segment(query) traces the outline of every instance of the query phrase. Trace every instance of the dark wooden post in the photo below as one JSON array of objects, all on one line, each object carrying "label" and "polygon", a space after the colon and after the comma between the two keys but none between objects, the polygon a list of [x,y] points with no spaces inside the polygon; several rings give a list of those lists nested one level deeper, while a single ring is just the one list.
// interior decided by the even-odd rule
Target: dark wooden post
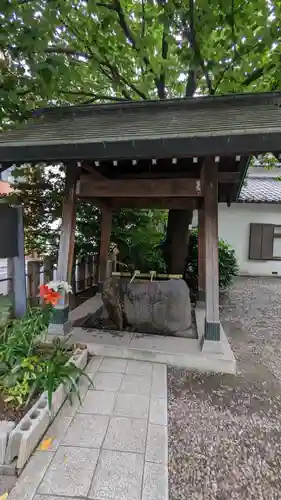
[{"label": "dark wooden post", "polygon": [[[76,188],[78,173],[78,168],[76,163],[71,163],[66,166],[66,177],[62,211],[62,221],[57,272],[57,280],[65,281],[71,283],[74,252],[76,217]],[[68,294],[62,294],[62,297],[55,308],[52,322],[49,326],[49,334],[62,335],[69,333],[71,326],[69,319],[69,299]]]},{"label": "dark wooden post", "polygon": [[107,277],[107,264],[109,249],[110,240],[112,223],[112,210],[107,207],[103,207],[102,210],[101,227],[100,244],[99,267],[99,283],[103,283]]},{"label": "dark wooden post", "polygon": [[198,212],[198,302],[205,302],[205,216],[204,205],[203,201],[199,203]]},{"label": "dark wooden post", "polygon": [[40,268],[41,262],[37,259],[30,259],[27,263],[28,286],[28,296],[30,300],[31,298],[31,303],[36,304],[37,300],[36,300],[39,294],[40,278]]},{"label": "dark wooden post", "polygon": [[53,280],[53,264],[52,259],[50,256],[46,256],[45,255],[43,264],[44,276],[44,284],[46,284],[51,281]]},{"label": "dark wooden post", "polygon": [[82,291],[86,289],[87,288],[86,285],[86,264],[84,259],[82,259],[82,260],[78,262],[78,267],[77,271],[78,277],[77,276],[78,286],[78,291]]},{"label": "dark wooden post", "polygon": [[218,254],[218,164],[211,159],[208,159],[203,166],[204,192],[205,232],[205,295],[206,307],[205,330],[205,340],[220,340],[219,298],[219,277]]},{"label": "dark wooden post", "polygon": [[93,256],[89,255],[91,256],[88,256],[86,264],[86,287],[88,288],[92,286],[93,284],[93,268],[94,270],[93,261]]}]

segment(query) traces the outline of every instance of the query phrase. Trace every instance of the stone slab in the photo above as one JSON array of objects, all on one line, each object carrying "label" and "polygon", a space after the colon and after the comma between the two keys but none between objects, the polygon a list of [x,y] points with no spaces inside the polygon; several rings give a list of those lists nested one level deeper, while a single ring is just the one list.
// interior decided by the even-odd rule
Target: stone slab
[{"label": "stone slab", "polygon": [[142,376],[129,374],[125,374],[123,378],[120,390],[122,392],[133,394],[145,395],[149,395],[151,390],[151,377]]},{"label": "stone slab", "polygon": [[152,397],[151,399],[150,408],[149,421],[151,424],[167,426],[167,400],[166,398],[162,398]]},{"label": "stone slab", "polygon": [[153,462],[155,463],[167,465],[168,463],[168,431],[166,426],[157,425],[149,424],[148,428],[148,432],[146,449],[146,453],[145,460],[149,462]]},{"label": "stone slab", "polygon": [[89,390],[86,395],[84,400],[82,404],[78,409],[79,413],[87,414],[91,414],[110,415],[112,414],[117,394],[116,392],[104,391]]},{"label": "stone slab", "polygon": [[162,397],[166,397],[167,395],[167,372],[166,365],[162,364],[156,364],[155,362],[154,366],[152,380],[151,396]]},{"label": "stone slab", "polygon": [[199,343],[198,339],[189,339],[183,338],[158,335],[136,334],[135,332],[128,348],[133,349],[148,350],[154,352],[159,352],[177,354],[189,353],[198,352],[199,348]]},{"label": "stone slab", "polygon": [[126,371],[126,373],[136,375],[141,375],[149,377],[152,373],[153,368],[153,364],[149,362],[145,362],[132,360],[129,360],[127,364]]},{"label": "stone slab", "polygon": [[77,414],[72,421],[66,433],[62,443],[65,446],[87,447],[100,448],[103,442],[108,426],[109,421],[109,417],[104,415],[91,415]]},{"label": "stone slab", "polygon": [[143,469],[143,456],[137,454],[103,450],[101,454],[99,462],[93,481],[88,497],[95,500],[141,500],[141,492]]},{"label": "stone slab", "polygon": [[119,374],[125,373],[127,364],[127,360],[124,359],[104,358],[99,368],[99,371],[102,372],[117,373],[121,373]]},{"label": "stone slab", "polygon": [[149,404],[149,396],[136,394],[119,393],[115,405],[113,415],[120,416],[139,418],[148,418]]},{"label": "stone slab", "polygon": [[167,466],[153,463],[146,462],[145,464],[143,484],[143,491],[142,500],[169,500],[168,489],[168,470]]},{"label": "stone slab", "polygon": [[90,360],[85,370],[86,372],[89,376],[94,375],[95,375],[99,368],[103,360],[103,357],[97,356],[93,356]]},{"label": "stone slab", "polygon": [[15,477],[17,476],[6,475],[2,475],[4,476],[0,476],[0,498],[6,498],[1,496],[4,495],[12,490],[16,483],[17,478]]},{"label": "stone slab", "polygon": [[54,456],[54,453],[50,452],[42,453],[36,452],[31,458],[17,482],[15,486],[9,495],[9,500],[31,500],[33,497],[40,483],[43,478],[46,471]]},{"label": "stone slab", "polygon": [[145,419],[136,419],[124,417],[112,417],[105,439],[103,446],[105,449],[137,453],[145,453],[145,447],[147,428],[147,423]]},{"label": "stone slab", "polygon": [[72,417],[66,417],[59,415],[53,422],[47,431],[44,436],[44,440],[51,439],[51,443],[47,450],[42,450],[41,446],[42,440],[39,444],[38,451],[42,451],[42,452],[46,453],[46,451],[56,451],[58,448],[72,420]]},{"label": "stone slab", "polygon": [[35,495],[35,497],[31,500],[81,500],[81,496],[80,498],[76,497],[68,497],[62,496],[64,497],[59,496],[47,495],[49,496],[43,495]]},{"label": "stone slab", "polygon": [[80,342],[81,337],[83,337],[83,342],[85,338],[90,342],[107,346],[114,346],[118,347],[123,346],[127,346],[132,338],[132,333],[126,332],[120,332],[112,334],[111,332],[107,332],[100,330],[96,329],[86,330],[82,328],[73,328],[72,333],[70,340],[72,342]]},{"label": "stone slab", "polygon": [[112,392],[118,391],[120,388],[123,377],[123,374],[117,373],[107,373],[97,372],[95,376],[93,381],[95,390],[109,391]]},{"label": "stone slab", "polygon": [[61,446],[56,453],[53,460],[48,469],[38,489],[38,493],[47,495],[76,496],[86,497],[90,488],[91,482],[96,466],[99,454],[99,450],[92,448],[67,447]]}]

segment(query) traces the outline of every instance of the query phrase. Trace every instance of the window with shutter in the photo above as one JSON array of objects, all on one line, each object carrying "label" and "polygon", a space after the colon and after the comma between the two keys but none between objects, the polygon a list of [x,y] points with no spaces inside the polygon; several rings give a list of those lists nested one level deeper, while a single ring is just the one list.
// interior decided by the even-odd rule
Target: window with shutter
[{"label": "window with shutter", "polygon": [[274,224],[265,224],[251,223],[250,226],[249,254],[249,259],[254,260],[273,260],[274,231]]}]

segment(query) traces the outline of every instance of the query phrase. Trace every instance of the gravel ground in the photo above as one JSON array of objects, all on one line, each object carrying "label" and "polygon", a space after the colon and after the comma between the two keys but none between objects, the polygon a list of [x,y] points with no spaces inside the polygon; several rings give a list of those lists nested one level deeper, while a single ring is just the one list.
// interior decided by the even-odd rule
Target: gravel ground
[{"label": "gravel ground", "polygon": [[222,322],[238,361],[238,372],[236,376],[229,375],[192,373],[182,370],[172,368],[168,369],[169,462],[170,500],[228,500],[232,499],[247,500],[281,500],[281,494],[281,313],[281,281],[277,278],[268,279],[246,278],[238,278],[228,296],[224,297],[221,314]]}]

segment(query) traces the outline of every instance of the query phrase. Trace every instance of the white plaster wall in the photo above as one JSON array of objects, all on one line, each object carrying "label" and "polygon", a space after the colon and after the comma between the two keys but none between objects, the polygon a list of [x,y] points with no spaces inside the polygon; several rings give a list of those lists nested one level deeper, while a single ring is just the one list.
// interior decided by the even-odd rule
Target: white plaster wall
[{"label": "white plaster wall", "polygon": [[[268,223],[281,225],[281,205],[248,203],[249,204],[237,203],[233,203],[230,208],[225,204],[219,204],[219,236],[228,242],[235,250],[241,275],[270,276],[277,274],[281,276],[281,261],[257,261],[248,259],[249,247],[249,243],[250,223]],[[281,238],[274,240],[274,254],[281,257]],[[195,210],[192,226],[197,227],[197,214]]]}]

